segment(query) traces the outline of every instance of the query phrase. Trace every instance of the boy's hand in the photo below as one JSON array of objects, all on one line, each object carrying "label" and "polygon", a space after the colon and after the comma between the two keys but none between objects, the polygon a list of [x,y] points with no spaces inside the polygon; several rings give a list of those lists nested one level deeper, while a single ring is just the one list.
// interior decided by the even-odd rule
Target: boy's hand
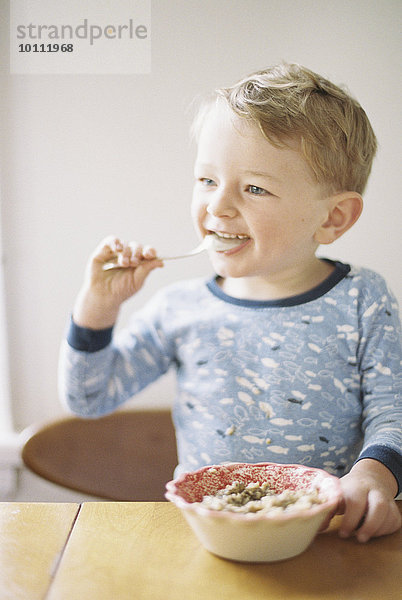
[{"label": "boy's hand", "polygon": [[343,515],[339,533],[340,537],[348,537],[355,532],[359,542],[366,542],[371,538],[395,532],[401,527],[401,516],[394,498],[397,492],[397,482],[390,470],[381,463],[373,459],[362,459],[354,465],[350,472],[340,479],[343,492],[343,503],[338,512]]},{"label": "boy's hand", "polygon": [[[73,313],[74,322],[78,325],[95,329],[102,329],[114,325],[121,305],[126,300],[139,291],[150,272],[157,267],[163,267],[163,262],[157,256],[155,249],[149,246],[143,247],[135,242],[125,243],[114,237],[109,237],[102,241],[91,257],[87,266],[85,281],[77,299]],[[122,268],[104,269],[105,263],[115,261]]]}]

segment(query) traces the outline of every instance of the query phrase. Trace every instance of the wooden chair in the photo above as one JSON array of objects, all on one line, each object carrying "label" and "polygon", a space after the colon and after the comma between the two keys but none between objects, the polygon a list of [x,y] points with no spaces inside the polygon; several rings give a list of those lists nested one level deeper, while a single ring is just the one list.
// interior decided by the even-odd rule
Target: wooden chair
[{"label": "wooden chair", "polygon": [[55,422],[39,426],[33,426],[24,431],[25,439],[22,451],[22,459],[27,468],[47,480],[68,488],[103,498],[120,501],[164,501],[165,483],[172,479],[174,469],[177,464],[176,442],[170,411],[166,410],[156,411],[120,411],[99,419],[63,418]]}]

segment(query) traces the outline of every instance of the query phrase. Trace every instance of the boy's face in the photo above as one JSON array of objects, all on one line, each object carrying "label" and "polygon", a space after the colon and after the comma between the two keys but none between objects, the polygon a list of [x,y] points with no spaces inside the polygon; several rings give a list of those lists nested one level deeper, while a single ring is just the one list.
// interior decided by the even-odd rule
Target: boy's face
[{"label": "boy's face", "polygon": [[292,276],[316,260],[315,253],[318,245],[314,238],[316,231],[326,218],[327,206],[321,186],[314,181],[308,166],[298,149],[296,141],[292,147],[279,148],[272,145],[262,134],[257,126],[238,117],[227,107],[220,105],[212,108],[205,118],[201,129],[195,166],[195,183],[193,195],[192,212],[195,225],[203,237],[209,232],[247,236],[236,248],[223,252],[210,251],[210,257],[215,271],[224,278],[254,278],[255,283],[266,280],[275,281]]}]

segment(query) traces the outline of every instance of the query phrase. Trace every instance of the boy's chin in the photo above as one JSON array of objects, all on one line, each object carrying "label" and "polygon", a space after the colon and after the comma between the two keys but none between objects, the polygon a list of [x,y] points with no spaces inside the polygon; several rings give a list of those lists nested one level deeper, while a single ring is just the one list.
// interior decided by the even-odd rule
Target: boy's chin
[{"label": "boy's chin", "polygon": [[240,269],[224,267],[224,266],[218,264],[214,264],[212,261],[212,265],[216,274],[223,279],[234,279],[247,278],[249,275],[241,270]]}]

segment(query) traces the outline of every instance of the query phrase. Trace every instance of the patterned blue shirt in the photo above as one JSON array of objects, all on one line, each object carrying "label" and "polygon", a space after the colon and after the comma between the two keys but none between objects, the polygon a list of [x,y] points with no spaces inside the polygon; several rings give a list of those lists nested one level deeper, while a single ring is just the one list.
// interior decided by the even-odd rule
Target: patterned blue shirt
[{"label": "patterned blue shirt", "polygon": [[348,472],[357,459],[368,457],[378,459],[389,467],[401,484],[402,397],[401,334],[397,303],[381,276],[370,270],[337,263],[334,270],[324,282],[307,293],[280,300],[268,301],[241,300],[226,295],[218,284],[218,277],[211,280],[197,279],[173,284],[162,290],[141,310],[135,314],[126,329],[112,337],[112,329],[97,331],[82,328],[72,323],[61,353],[60,385],[63,398],[73,412],[85,417],[95,417],[109,413],[172,367],[177,373],[177,396],[173,405],[173,418],[176,430],[179,461],[176,473],[223,461],[299,463],[320,468],[339,476]]}]

